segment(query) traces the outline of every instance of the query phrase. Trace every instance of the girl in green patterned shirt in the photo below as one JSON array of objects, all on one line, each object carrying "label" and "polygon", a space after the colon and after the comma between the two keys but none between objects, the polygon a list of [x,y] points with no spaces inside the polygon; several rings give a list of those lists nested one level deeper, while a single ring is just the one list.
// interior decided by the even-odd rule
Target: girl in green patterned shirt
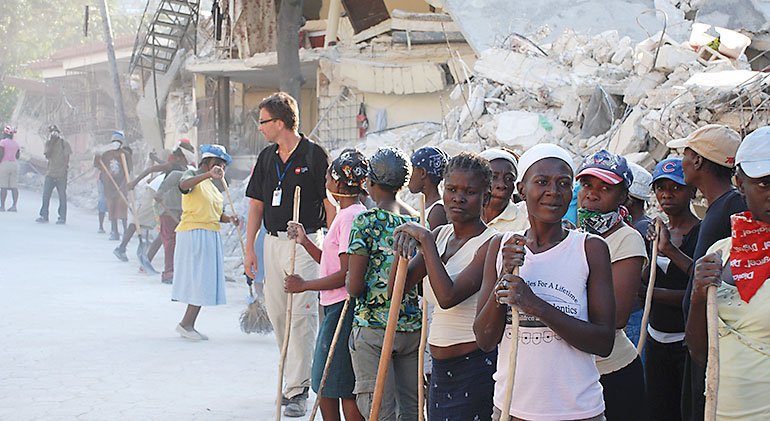
[{"label": "girl in green patterned shirt", "polygon": [[[357,298],[355,309],[353,327],[349,340],[352,363],[356,379],[354,391],[358,408],[365,417],[371,412],[371,405],[390,304],[387,289],[388,277],[394,257],[393,246],[393,234],[397,226],[409,221],[417,221],[414,210],[397,198],[396,194],[406,184],[411,172],[409,157],[401,150],[394,148],[385,148],[377,151],[370,159],[368,173],[368,191],[377,206],[357,215],[351,229],[348,252],[349,256],[349,268],[345,285],[350,295]],[[380,420],[417,420],[417,384],[416,379],[421,323],[421,312],[419,306],[416,286],[406,292],[400,306],[391,359],[392,376],[388,378],[381,408]]]}]

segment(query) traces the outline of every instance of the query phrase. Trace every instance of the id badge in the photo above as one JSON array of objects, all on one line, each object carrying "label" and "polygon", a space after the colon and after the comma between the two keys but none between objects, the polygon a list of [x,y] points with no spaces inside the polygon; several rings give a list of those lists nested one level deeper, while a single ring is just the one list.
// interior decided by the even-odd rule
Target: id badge
[{"label": "id badge", "polygon": [[275,207],[279,207],[281,204],[282,193],[282,189],[278,188],[276,188],[273,193],[272,200],[272,206]]}]

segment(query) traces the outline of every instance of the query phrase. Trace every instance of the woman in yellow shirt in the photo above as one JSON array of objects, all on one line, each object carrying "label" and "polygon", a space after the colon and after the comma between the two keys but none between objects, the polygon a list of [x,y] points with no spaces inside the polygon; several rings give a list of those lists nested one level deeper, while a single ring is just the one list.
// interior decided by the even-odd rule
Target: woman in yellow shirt
[{"label": "woman in yellow shirt", "polygon": [[229,216],[223,213],[223,196],[210,179],[222,179],[224,175],[224,168],[232,160],[222,145],[201,145],[201,160],[197,169],[186,171],[180,179],[179,188],[183,194],[182,199],[182,217],[176,229],[176,238],[172,300],[188,304],[184,317],[175,329],[182,337],[193,340],[208,340],[207,336],[200,333],[193,327],[202,305],[225,305],[224,255],[220,233],[220,223],[239,223],[237,216]]}]

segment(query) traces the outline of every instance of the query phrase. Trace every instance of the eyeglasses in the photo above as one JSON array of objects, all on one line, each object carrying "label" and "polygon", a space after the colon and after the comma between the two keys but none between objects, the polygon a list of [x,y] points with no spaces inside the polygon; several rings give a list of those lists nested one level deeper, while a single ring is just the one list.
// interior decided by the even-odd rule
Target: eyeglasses
[{"label": "eyeglasses", "polygon": [[277,118],[273,118],[265,120],[260,120],[259,123],[259,125],[267,124],[268,123],[279,119]]}]

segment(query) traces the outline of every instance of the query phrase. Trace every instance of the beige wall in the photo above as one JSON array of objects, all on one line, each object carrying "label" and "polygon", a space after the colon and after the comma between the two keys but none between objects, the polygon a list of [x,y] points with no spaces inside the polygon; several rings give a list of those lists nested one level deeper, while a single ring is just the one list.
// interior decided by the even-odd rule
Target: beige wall
[{"label": "beige wall", "polygon": [[443,95],[445,104],[449,101],[448,97],[449,91],[424,94],[400,95],[388,95],[368,93],[362,95],[365,100],[369,122],[370,122],[370,130],[374,130],[376,119],[376,111],[380,109],[387,109],[387,127],[393,127],[398,125],[420,121],[428,121],[441,122],[442,118],[440,95]]}]

